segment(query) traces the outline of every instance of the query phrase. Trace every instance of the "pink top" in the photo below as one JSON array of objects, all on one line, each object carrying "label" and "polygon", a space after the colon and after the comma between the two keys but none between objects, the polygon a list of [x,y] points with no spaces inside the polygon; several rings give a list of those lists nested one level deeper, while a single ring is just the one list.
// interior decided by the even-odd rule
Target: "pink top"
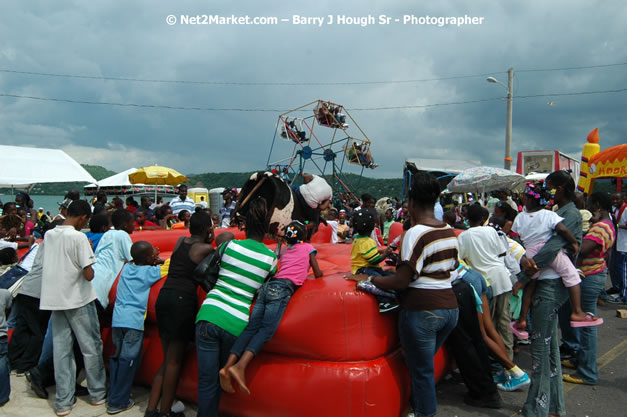
[{"label": "pink top", "polygon": [[35,224],[34,223],[30,221],[26,221],[25,226],[25,234],[26,236],[30,236],[31,235],[34,228],[35,228]]},{"label": "pink top", "polygon": [[310,254],[317,251],[310,243],[299,243],[293,246],[288,246],[286,250],[280,255],[280,267],[276,277],[292,281],[295,285],[300,286],[304,283],[307,277],[310,266]]}]

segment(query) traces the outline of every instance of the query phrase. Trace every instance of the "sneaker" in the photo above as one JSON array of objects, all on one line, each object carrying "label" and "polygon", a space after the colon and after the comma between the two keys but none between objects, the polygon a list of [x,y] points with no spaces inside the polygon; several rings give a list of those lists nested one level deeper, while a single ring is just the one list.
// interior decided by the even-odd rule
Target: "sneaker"
[{"label": "sneaker", "polygon": [[606,290],[606,294],[609,295],[619,294],[620,292],[620,290],[616,288],[612,287],[612,288]]},{"label": "sneaker", "polygon": [[531,345],[531,339],[530,341],[528,337],[527,339],[521,339],[517,340],[517,344],[520,345]]},{"label": "sneaker", "polygon": [[184,412],[185,408],[184,404],[179,400],[172,405],[171,410],[171,411],[176,412]]},{"label": "sneaker", "polygon": [[129,399],[129,401],[125,407],[119,407],[121,408],[113,407],[107,407],[107,414],[112,415],[131,409],[135,404],[134,400],[133,399]]},{"label": "sneaker", "polygon": [[95,401],[89,401],[90,405],[94,406],[98,406],[103,405],[106,403],[106,397],[103,397],[102,399]]},{"label": "sneaker", "polygon": [[609,296],[607,302],[613,304],[625,304],[625,298],[621,297],[620,295],[616,294],[617,295]]},{"label": "sneaker", "polygon": [[507,382],[509,378],[508,374],[502,371],[501,372],[496,374],[493,376],[493,380],[495,384],[503,383]]},{"label": "sneaker", "polygon": [[159,411],[156,409],[150,410],[146,409],[144,416],[145,417],[159,417]]},{"label": "sneaker", "polygon": [[512,376],[507,382],[497,384],[497,388],[503,391],[509,392],[518,390],[530,384],[531,382],[529,376],[524,372],[523,375],[519,377]]},{"label": "sneaker", "polygon": [[39,398],[46,399],[48,398],[48,393],[46,389],[43,384],[40,374],[37,368],[31,368],[30,370],[25,372],[25,376],[30,385],[31,388]]},{"label": "sneaker", "polygon": [[70,408],[62,410],[56,410],[56,415],[59,416],[65,416],[69,415],[74,407],[76,407],[77,403],[77,401],[75,397],[72,404],[70,407]]},{"label": "sneaker", "polygon": [[588,384],[582,379],[574,375],[564,374],[563,375],[563,381],[570,383],[577,384],[594,385],[592,384]]},{"label": "sneaker", "polygon": [[390,312],[396,310],[400,308],[400,304],[396,303],[385,302],[383,303],[379,303],[379,313],[385,313]]},{"label": "sneaker", "polygon": [[396,298],[395,294],[389,291],[381,289],[377,287],[373,283],[366,281],[360,281],[356,283],[356,288],[361,291],[377,296],[392,298]]}]

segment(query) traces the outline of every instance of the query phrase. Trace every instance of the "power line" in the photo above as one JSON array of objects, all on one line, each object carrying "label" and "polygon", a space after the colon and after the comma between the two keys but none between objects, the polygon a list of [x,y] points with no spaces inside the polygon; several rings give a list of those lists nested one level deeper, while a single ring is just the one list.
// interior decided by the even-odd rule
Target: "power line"
[{"label": "power line", "polygon": [[[277,112],[282,113],[290,110],[284,109],[224,108],[162,105],[112,102],[100,102],[84,100],[77,100],[61,98],[52,98],[11,94],[5,93],[0,93],[0,97],[5,97],[43,101],[62,102],[67,103],[78,104],[112,106],[174,110],[193,111],[237,112]],[[351,111],[372,111],[427,108],[445,106],[470,104],[507,99],[503,97],[493,97],[481,99],[451,102],[426,104],[422,105],[405,105],[381,107],[357,108],[347,108]],[[627,88],[620,89],[591,91],[560,93],[542,94],[515,96],[515,100],[522,99],[546,97],[572,96],[602,94],[612,94],[626,92]],[[298,110],[303,112],[307,112],[311,110]]]},{"label": "power line", "polygon": [[[364,81],[348,82],[240,82],[218,81],[188,80],[148,79],[143,78],[127,77],[97,76],[74,74],[55,73],[28,71],[23,71],[0,68],[0,72],[25,75],[97,80],[153,83],[176,84],[208,85],[257,86],[320,86],[361,85],[404,84],[474,78],[483,77],[502,73],[504,71],[475,74],[431,78],[417,79],[395,80]],[[525,72],[542,72],[561,71],[604,68],[620,66],[625,66],[627,63],[613,63],[588,66],[565,67],[540,69],[525,69],[517,70],[518,73]]]},{"label": "power line", "polygon": [[528,69],[516,70],[517,73],[524,72],[542,72],[561,71],[576,70],[587,69],[606,68],[610,67],[623,66],[627,65],[627,63],[615,63],[613,64],[607,64],[587,66],[569,67],[556,68],[540,69]]},{"label": "power line", "polygon": [[149,79],[125,77],[95,76],[72,74],[49,73],[41,72],[23,71],[4,69],[0,69],[0,72],[27,75],[83,79],[114,81],[121,81],[151,83],[180,84],[207,85],[223,85],[246,86],[319,86],[358,85],[397,84],[402,84],[460,79],[484,77],[500,73],[501,72],[495,72],[479,74],[453,76],[436,78],[381,81],[334,82],[239,82],[217,81],[182,80]]}]

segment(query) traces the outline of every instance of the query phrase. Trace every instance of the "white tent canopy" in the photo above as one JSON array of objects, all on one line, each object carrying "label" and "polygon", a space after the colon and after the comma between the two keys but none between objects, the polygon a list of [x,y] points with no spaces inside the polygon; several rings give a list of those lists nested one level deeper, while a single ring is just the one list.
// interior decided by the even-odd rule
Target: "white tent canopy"
[{"label": "white tent canopy", "polygon": [[437,159],[408,158],[406,161],[414,164],[418,170],[425,171],[429,171],[446,172],[452,174],[458,174],[467,169],[476,167],[481,165],[479,161],[459,160]]},{"label": "white tent canopy", "polygon": [[138,168],[131,168],[124,171],[109,177],[103,179],[95,183],[91,184],[85,186],[85,188],[90,187],[101,187],[130,186],[132,185],[129,180],[128,175],[134,173]]},{"label": "white tent canopy", "polygon": [[95,183],[96,181],[81,165],[61,150],[55,149],[35,148],[0,145],[0,188],[28,188],[37,183],[70,182],[82,182]]}]

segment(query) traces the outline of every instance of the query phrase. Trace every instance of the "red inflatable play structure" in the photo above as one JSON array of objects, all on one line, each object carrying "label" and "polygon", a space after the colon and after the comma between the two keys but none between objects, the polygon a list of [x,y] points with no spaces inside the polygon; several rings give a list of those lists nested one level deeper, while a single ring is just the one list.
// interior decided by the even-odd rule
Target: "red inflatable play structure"
[{"label": "red inflatable play structure", "polygon": [[[223,394],[221,398],[220,413],[235,417],[398,417],[408,410],[410,389],[408,373],[399,344],[396,314],[379,314],[375,297],[355,290],[355,281],[347,281],[343,277],[350,269],[350,245],[326,243],[328,232],[321,224],[320,235],[311,240],[318,251],[318,262],[325,275],[317,279],[310,279],[293,295],[275,335],[248,367],[247,378],[252,394]],[[162,361],[162,351],[156,324],[155,303],[164,280],[160,280],[151,290],[145,327],[145,337],[142,363],[135,380],[137,384],[150,385]],[[190,344],[176,397],[193,402],[197,401],[197,360],[194,346]],[[131,236],[133,241],[147,240],[160,249],[162,258],[168,258],[178,238],[189,233],[186,229],[167,231],[135,231]],[[437,382],[446,371],[448,361],[442,349],[434,358]],[[110,328],[102,328],[106,359],[113,353]],[[117,280],[110,293],[110,313],[114,303],[117,286]],[[243,238],[243,232],[235,229],[216,229],[217,233],[226,230],[233,232],[237,238]],[[199,306],[205,295],[199,291]],[[273,250],[274,243],[266,242]]]}]

